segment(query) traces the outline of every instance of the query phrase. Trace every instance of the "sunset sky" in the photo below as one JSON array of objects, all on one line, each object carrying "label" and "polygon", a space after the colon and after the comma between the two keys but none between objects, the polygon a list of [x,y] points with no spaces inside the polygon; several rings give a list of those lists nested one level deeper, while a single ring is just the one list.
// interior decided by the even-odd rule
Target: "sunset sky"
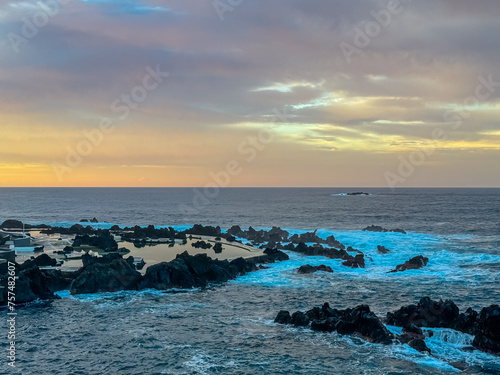
[{"label": "sunset sky", "polygon": [[[0,186],[204,186],[232,163],[233,173],[226,186],[388,186],[388,177],[399,187],[424,186],[500,186],[500,2],[496,0],[414,0],[388,5],[388,1],[326,0],[125,0],[5,1],[0,6]],[[107,124],[106,134],[99,128]],[[162,74],[150,76],[155,69]]]}]

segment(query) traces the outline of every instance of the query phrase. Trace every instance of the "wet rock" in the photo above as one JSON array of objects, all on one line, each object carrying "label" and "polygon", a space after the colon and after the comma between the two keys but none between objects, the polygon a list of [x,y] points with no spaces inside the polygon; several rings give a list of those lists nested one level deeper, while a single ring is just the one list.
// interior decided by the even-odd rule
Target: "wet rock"
[{"label": "wet rock", "polygon": [[431,350],[428,348],[424,340],[422,339],[411,339],[408,343],[409,346],[415,349],[420,352],[426,352],[430,354],[431,354]]},{"label": "wet rock", "polygon": [[[22,304],[34,301],[38,299],[46,300],[53,299],[57,299],[61,298],[54,294],[50,278],[46,276],[32,260],[29,260],[20,265],[16,263],[16,274],[17,276],[15,288],[16,304]],[[8,300],[7,298],[9,289],[6,287],[0,290],[0,293],[3,293],[3,298],[0,299],[0,305],[2,304],[6,305]],[[8,274],[4,274],[0,279],[0,285],[8,285]]]},{"label": "wet rock", "polygon": [[268,248],[264,250],[264,254],[265,255],[248,258],[246,260],[254,264],[265,263],[273,263],[277,261],[284,261],[289,259],[289,256],[285,253],[279,250]]},{"label": "wet rock", "polygon": [[210,243],[203,241],[198,241],[191,244],[191,246],[195,248],[208,249],[212,248],[212,245]]},{"label": "wet rock", "polygon": [[227,229],[227,234],[228,234],[232,236],[244,238],[244,232],[239,225],[233,225],[228,231]]},{"label": "wet rock", "polygon": [[99,222],[95,217],[89,221],[92,223],[99,223]]},{"label": "wet rock", "polygon": [[9,220],[5,220],[0,226],[0,228],[5,229],[21,229],[23,228],[23,224],[22,222],[18,220],[8,219]]},{"label": "wet rock", "polygon": [[426,266],[429,260],[427,257],[423,257],[422,255],[419,255],[407,261],[403,264],[399,265],[397,265],[395,270],[389,271],[391,272],[389,273],[406,271],[407,270],[418,269],[422,268]]},{"label": "wet rock", "polygon": [[86,256],[82,257],[84,267],[78,271],[77,276],[71,285],[70,290],[70,294],[83,294],[90,293],[113,292],[124,290],[136,290],[138,282],[143,278],[119,253],[112,253],[101,258]]},{"label": "wet rock", "polygon": [[185,252],[180,254],[172,262],[165,262],[150,266],[147,270],[143,280],[139,284],[139,289],[150,288],[160,289],[204,287],[211,283],[218,283],[227,281],[245,273],[256,270],[256,266],[253,262],[242,258],[238,258],[230,262],[226,260],[221,261],[212,259],[205,254],[199,254],[192,256]]},{"label": "wet rock", "polygon": [[306,326],[309,324],[309,320],[307,316],[303,312],[297,311],[298,312],[294,312],[291,317],[291,324],[293,324],[295,326]]},{"label": "wet rock", "polygon": [[483,351],[496,355],[500,355],[500,305],[492,305],[482,309],[477,320],[477,328],[476,335],[473,341],[473,346]]},{"label": "wet rock", "polygon": [[42,254],[35,258],[34,258],[33,262],[39,267],[50,266],[56,266],[57,264],[57,260],[53,258],[46,254]]},{"label": "wet rock", "polygon": [[397,337],[399,341],[403,344],[407,344],[411,347],[421,352],[425,352],[432,353],[425,343],[425,336],[422,329],[411,323],[403,327],[402,334]]},{"label": "wet rock", "polygon": [[460,313],[458,320],[455,324],[454,329],[458,330],[465,333],[473,335],[476,333],[476,325],[478,318],[479,313],[471,308],[468,308],[465,313]]},{"label": "wet rock", "polygon": [[365,268],[365,264],[364,255],[362,254],[358,254],[354,257],[352,257],[342,262],[342,265],[352,268]]},{"label": "wet rock", "polygon": [[331,267],[324,265],[314,266],[308,265],[304,265],[300,267],[299,266],[298,273],[303,274],[313,273],[319,271],[332,273],[333,271]]},{"label": "wet rock", "polygon": [[123,255],[126,254],[130,253],[130,250],[124,247],[122,247],[118,249],[117,252]]},{"label": "wet rock", "polygon": [[[307,326],[311,321],[311,329],[316,331],[329,332],[337,331],[340,334],[356,334],[368,341],[375,343],[392,344],[394,337],[387,329],[373,312],[371,312],[369,307],[365,305],[361,305],[353,309],[338,310],[330,308],[330,304],[326,303],[321,308],[316,307],[304,313],[299,311],[293,314],[289,323],[298,326]],[[283,316],[282,311],[277,315]],[[283,324],[286,324],[285,319]]]},{"label": "wet rock", "polygon": [[112,252],[118,250],[118,245],[113,236],[108,231],[104,231],[99,235],[95,236],[83,235],[77,235],[73,243],[73,247],[79,247],[85,245],[99,248],[107,252]]},{"label": "wet rock", "polygon": [[216,243],[213,247],[214,252],[217,254],[222,253],[223,247],[222,249],[222,244],[220,243]]},{"label": "wet rock", "polygon": [[192,228],[185,231],[185,235],[190,235],[207,236],[216,237],[221,236],[221,229],[219,226],[215,227],[211,226],[204,226],[199,224],[195,224]]},{"label": "wet rock", "polygon": [[50,290],[54,293],[58,291],[64,290],[68,289],[70,285],[74,279],[74,273],[67,273],[63,274],[60,270],[56,269],[45,269],[40,272],[45,276],[46,280],[46,284]]},{"label": "wet rock", "polygon": [[469,366],[466,361],[457,361],[455,362],[451,362],[448,364],[462,371],[468,370]]},{"label": "wet rock", "polygon": [[387,229],[380,226],[372,225],[363,229],[363,231],[380,232],[392,232],[405,234],[407,233],[403,230],[398,228],[394,229]]},{"label": "wet rock", "polygon": [[390,250],[383,246],[379,245],[377,247],[377,251],[382,254],[386,254],[390,252]]},{"label": "wet rock", "polygon": [[327,246],[341,249],[345,249],[345,245],[338,241],[338,239],[337,241],[333,235],[329,236],[328,236],[325,241]]},{"label": "wet rock", "polygon": [[333,259],[342,259],[346,260],[354,258],[343,249],[338,250],[333,248],[326,248],[320,245],[308,246],[303,242],[300,242],[295,246],[291,243],[283,248],[285,250],[294,251],[305,255],[312,256],[324,256]]},{"label": "wet rock", "polygon": [[292,319],[289,312],[284,310],[281,310],[277,315],[274,321],[275,323],[284,324],[290,324]]},{"label": "wet rock", "polygon": [[434,301],[427,297],[423,297],[417,305],[411,305],[403,307],[396,311],[387,313],[386,324],[404,327],[412,324],[418,327],[445,328],[455,328],[457,322],[459,318],[459,310],[452,300],[441,301]]}]

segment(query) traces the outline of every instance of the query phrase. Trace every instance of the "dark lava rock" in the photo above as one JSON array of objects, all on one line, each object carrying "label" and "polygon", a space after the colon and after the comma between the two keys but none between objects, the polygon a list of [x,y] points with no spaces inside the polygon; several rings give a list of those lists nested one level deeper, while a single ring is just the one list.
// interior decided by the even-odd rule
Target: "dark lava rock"
[{"label": "dark lava rock", "polygon": [[290,321],[284,318],[288,313],[281,310],[276,319],[277,322],[283,322],[283,324],[293,324],[297,326],[307,326],[311,321],[311,329],[324,332],[331,332],[336,331],[340,334],[357,334],[366,340],[374,343],[391,344],[394,337],[387,329],[373,312],[371,312],[369,307],[365,305],[361,305],[353,309],[338,310],[330,308],[329,304],[325,303],[321,308],[316,307],[304,313],[300,312],[295,312],[292,316]]},{"label": "dark lava rock", "polygon": [[402,229],[398,228],[390,230],[392,232],[404,234],[407,234],[407,232]]},{"label": "dark lava rock", "polygon": [[150,266],[147,270],[145,275],[139,286],[140,289],[149,288],[161,289],[203,287],[211,283],[218,283],[227,281],[245,273],[256,270],[255,263],[241,258],[236,259],[230,262],[226,260],[221,261],[212,259],[205,254],[199,254],[192,256],[186,252],[179,254],[172,262],[165,262]]},{"label": "dark lava rock", "polygon": [[299,266],[298,273],[303,274],[313,273],[319,271],[328,272],[332,273],[333,271],[331,267],[324,265],[314,266],[308,265],[304,265],[300,267]]},{"label": "dark lava rock", "polygon": [[309,319],[306,314],[302,313],[304,312],[296,311],[298,312],[294,312],[291,317],[291,324],[293,324],[295,326],[307,326],[309,323]]},{"label": "dark lava rock", "polygon": [[45,276],[48,287],[54,292],[68,289],[71,283],[74,279],[75,274],[71,272],[63,274],[60,270],[56,269],[45,269],[40,272]]},{"label": "dark lava rock", "polygon": [[389,271],[392,272],[400,272],[408,270],[424,268],[422,267],[426,266],[429,260],[427,257],[423,257],[422,255],[419,255],[407,261],[403,264],[399,265],[397,265],[395,270]]},{"label": "dark lava rock", "polygon": [[191,246],[195,248],[208,249],[212,248],[212,245],[210,243],[203,241],[198,241],[191,244]]},{"label": "dark lava rock", "polygon": [[[49,277],[41,271],[34,261],[29,260],[20,265],[16,264],[17,271],[16,272],[17,278],[15,288],[16,304],[21,304],[33,301],[39,299],[48,300],[61,298],[54,294],[54,291],[52,283]],[[9,289],[6,287],[0,291],[4,295],[0,304],[7,304],[8,299],[7,298]],[[0,285],[8,285],[8,275],[0,276]]]},{"label": "dark lava rock", "polygon": [[21,229],[23,228],[23,224],[21,221],[17,220],[9,219],[10,220],[5,220],[0,226],[0,228],[7,229]]},{"label": "dark lava rock", "polygon": [[108,252],[118,251],[118,245],[113,236],[108,231],[104,231],[101,235],[96,236],[82,235],[77,235],[73,243],[73,247],[77,247],[85,245],[96,247]]},{"label": "dark lava rock", "polygon": [[[329,236],[324,240],[317,235],[317,231],[309,232],[298,235],[299,234],[295,234],[290,237],[289,240],[292,244],[298,244],[298,245],[307,243],[324,244],[341,249],[345,249],[345,245],[336,240],[333,235]],[[282,241],[285,242],[287,241]],[[315,247],[317,246],[312,246]]]},{"label": "dark lava rock", "polygon": [[386,254],[390,252],[390,250],[383,246],[379,245],[377,247],[377,251],[382,254]]},{"label": "dark lava rock", "polygon": [[342,265],[352,268],[365,268],[365,264],[364,255],[362,254],[358,254],[354,257],[352,257],[342,262]]},{"label": "dark lava rock", "polygon": [[95,217],[89,221],[92,223],[99,223],[99,222]]},{"label": "dark lava rock", "polygon": [[459,331],[473,335],[476,333],[476,325],[478,318],[479,313],[471,308],[468,308],[465,313],[460,313],[458,320],[455,324],[454,329],[459,330]]},{"label": "dark lava rock", "polygon": [[425,352],[432,353],[425,343],[425,336],[421,328],[418,327],[411,323],[403,327],[402,335],[396,336],[401,343],[406,344],[420,352]]},{"label": "dark lava rock", "polygon": [[414,335],[414,337],[423,338],[425,337],[422,329],[412,323],[409,324],[403,327],[403,333]]},{"label": "dark lava rock", "polygon": [[388,230],[380,226],[372,225],[363,229],[363,231],[380,232],[387,232]]},{"label": "dark lava rock", "polygon": [[328,236],[325,241],[327,246],[341,249],[345,249],[345,245],[338,241],[338,239],[337,241],[333,235],[329,236]]},{"label": "dark lava rock", "polygon": [[33,262],[39,267],[50,266],[56,266],[57,262],[57,260],[53,258],[46,254],[42,254],[35,258],[34,258]]},{"label": "dark lava rock", "polygon": [[133,290],[137,289],[137,284],[142,278],[141,274],[136,271],[134,267],[129,264],[119,253],[113,253],[100,258],[88,256],[88,254],[82,258],[84,267],[78,271],[78,275],[70,287],[70,294],[98,293],[103,292],[112,292],[124,290]]},{"label": "dark lava rock", "polygon": [[239,237],[243,238],[244,234],[244,232],[241,228],[241,227],[237,225],[233,225],[228,231],[227,229],[227,234],[237,237]]},{"label": "dark lava rock", "polygon": [[409,346],[415,349],[420,352],[427,352],[431,355],[431,351],[427,346],[424,340],[422,339],[411,339],[408,343]]},{"label": "dark lava rock", "polygon": [[392,232],[405,234],[407,233],[403,230],[398,228],[394,229],[387,229],[380,226],[372,225],[363,229],[363,231],[380,232]]},{"label": "dark lava rock", "polygon": [[453,301],[449,300],[444,301],[434,301],[427,297],[423,297],[417,305],[412,305],[406,306],[394,312],[387,313],[386,324],[404,327],[412,324],[418,327],[445,328],[455,328],[459,317],[459,310]]},{"label": "dark lava rock", "polygon": [[123,255],[126,254],[130,253],[130,250],[124,247],[122,247],[118,249],[117,252]]},{"label": "dark lava rock", "polygon": [[274,321],[275,323],[284,324],[290,324],[292,319],[289,312],[284,310],[281,310],[276,317]]},{"label": "dark lava rock", "polygon": [[222,244],[220,243],[216,243],[213,247],[214,252],[217,254],[222,253],[223,247],[222,249]]},{"label": "dark lava rock", "polygon": [[477,320],[477,331],[473,342],[473,346],[483,351],[500,356],[500,305],[492,305],[482,309]]},{"label": "dark lava rock", "polygon": [[346,194],[349,196],[356,196],[363,195],[367,196],[371,194],[363,192],[362,192],[351,192]]},{"label": "dark lava rock", "polygon": [[275,249],[268,248],[264,250],[264,255],[247,258],[246,260],[254,264],[271,263],[273,263],[277,261],[282,261],[289,260],[289,256],[285,253],[279,250]]},{"label": "dark lava rock", "polygon": [[191,229],[187,229],[185,232],[186,235],[191,235],[206,236],[216,237],[221,236],[221,229],[219,226],[215,227],[211,226],[204,226],[199,224],[195,224]]},{"label": "dark lava rock", "polygon": [[304,242],[300,242],[295,246],[291,243],[285,246],[283,249],[297,252],[305,255],[312,256],[325,256],[332,259],[342,259],[346,260],[354,258],[343,249],[338,250],[333,248],[325,248],[321,245],[307,246]]},{"label": "dark lava rock", "polygon": [[83,222],[87,223],[90,221],[87,219],[82,219],[78,222]]}]

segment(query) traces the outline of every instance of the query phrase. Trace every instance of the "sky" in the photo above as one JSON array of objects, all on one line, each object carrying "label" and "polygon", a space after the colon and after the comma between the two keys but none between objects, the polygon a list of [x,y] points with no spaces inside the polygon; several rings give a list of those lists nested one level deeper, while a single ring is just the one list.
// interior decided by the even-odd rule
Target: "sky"
[{"label": "sky", "polygon": [[500,141],[500,2],[496,0],[385,0],[161,0],[71,0],[3,1],[0,5],[0,186],[125,186],[312,186],[379,187],[500,187]]}]

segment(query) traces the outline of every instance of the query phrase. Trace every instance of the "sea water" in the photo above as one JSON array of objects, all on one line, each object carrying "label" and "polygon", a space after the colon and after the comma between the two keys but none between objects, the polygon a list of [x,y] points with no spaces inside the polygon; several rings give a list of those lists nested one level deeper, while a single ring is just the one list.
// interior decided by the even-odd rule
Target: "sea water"
[{"label": "sea water", "polygon": [[[273,320],[279,310],[306,310],[327,302],[334,308],[345,308],[367,303],[379,316],[427,296],[436,299],[453,299],[463,312],[468,306],[477,309],[500,302],[500,189],[326,189],[249,189],[224,189],[204,207],[186,215],[179,205],[193,205],[194,189],[0,189],[0,220],[17,219],[25,222],[69,226],[82,219],[98,218],[100,222],[93,227],[108,228],[114,224],[171,226],[182,230],[195,223],[220,226],[224,231],[233,225],[267,229],[278,225],[293,234],[314,230],[323,238],[330,236],[365,253],[366,269],[352,269],[342,266],[341,261],[322,257],[307,257],[289,251],[290,261],[271,264],[269,268],[242,276],[223,285],[187,291],[142,291],[73,296],[61,291],[62,299],[50,302],[35,302],[17,312],[17,371],[24,374],[392,374],[426,374],[461,373],[449,363],[464,361],[468,367],[465,373],[500,374],[500,358],[474,350],[467,350],[473,337],[454,331],[436,329],[432,338],[426,340],[433,354],[422,354],[404,345],[389,346],[370,344],[358,338],[274,324]],[[397,273],[387,272],[417,254],[430,258],[426,268]],[[330,266],[335,272],[298,275],[295,269],[305,264]],[[407,234],[363,232],[371,224],[407,230]],[[391,249],[389,254],[377,253],[377,244]],[[371,195],[347,196],[346,192],[363,191]],[[0,330],[7,333],[6,319],[1,319]],[[0,340],[0,350],[7,346],[6,340]],[[397,334],[398,327],[388,327]]]}]

